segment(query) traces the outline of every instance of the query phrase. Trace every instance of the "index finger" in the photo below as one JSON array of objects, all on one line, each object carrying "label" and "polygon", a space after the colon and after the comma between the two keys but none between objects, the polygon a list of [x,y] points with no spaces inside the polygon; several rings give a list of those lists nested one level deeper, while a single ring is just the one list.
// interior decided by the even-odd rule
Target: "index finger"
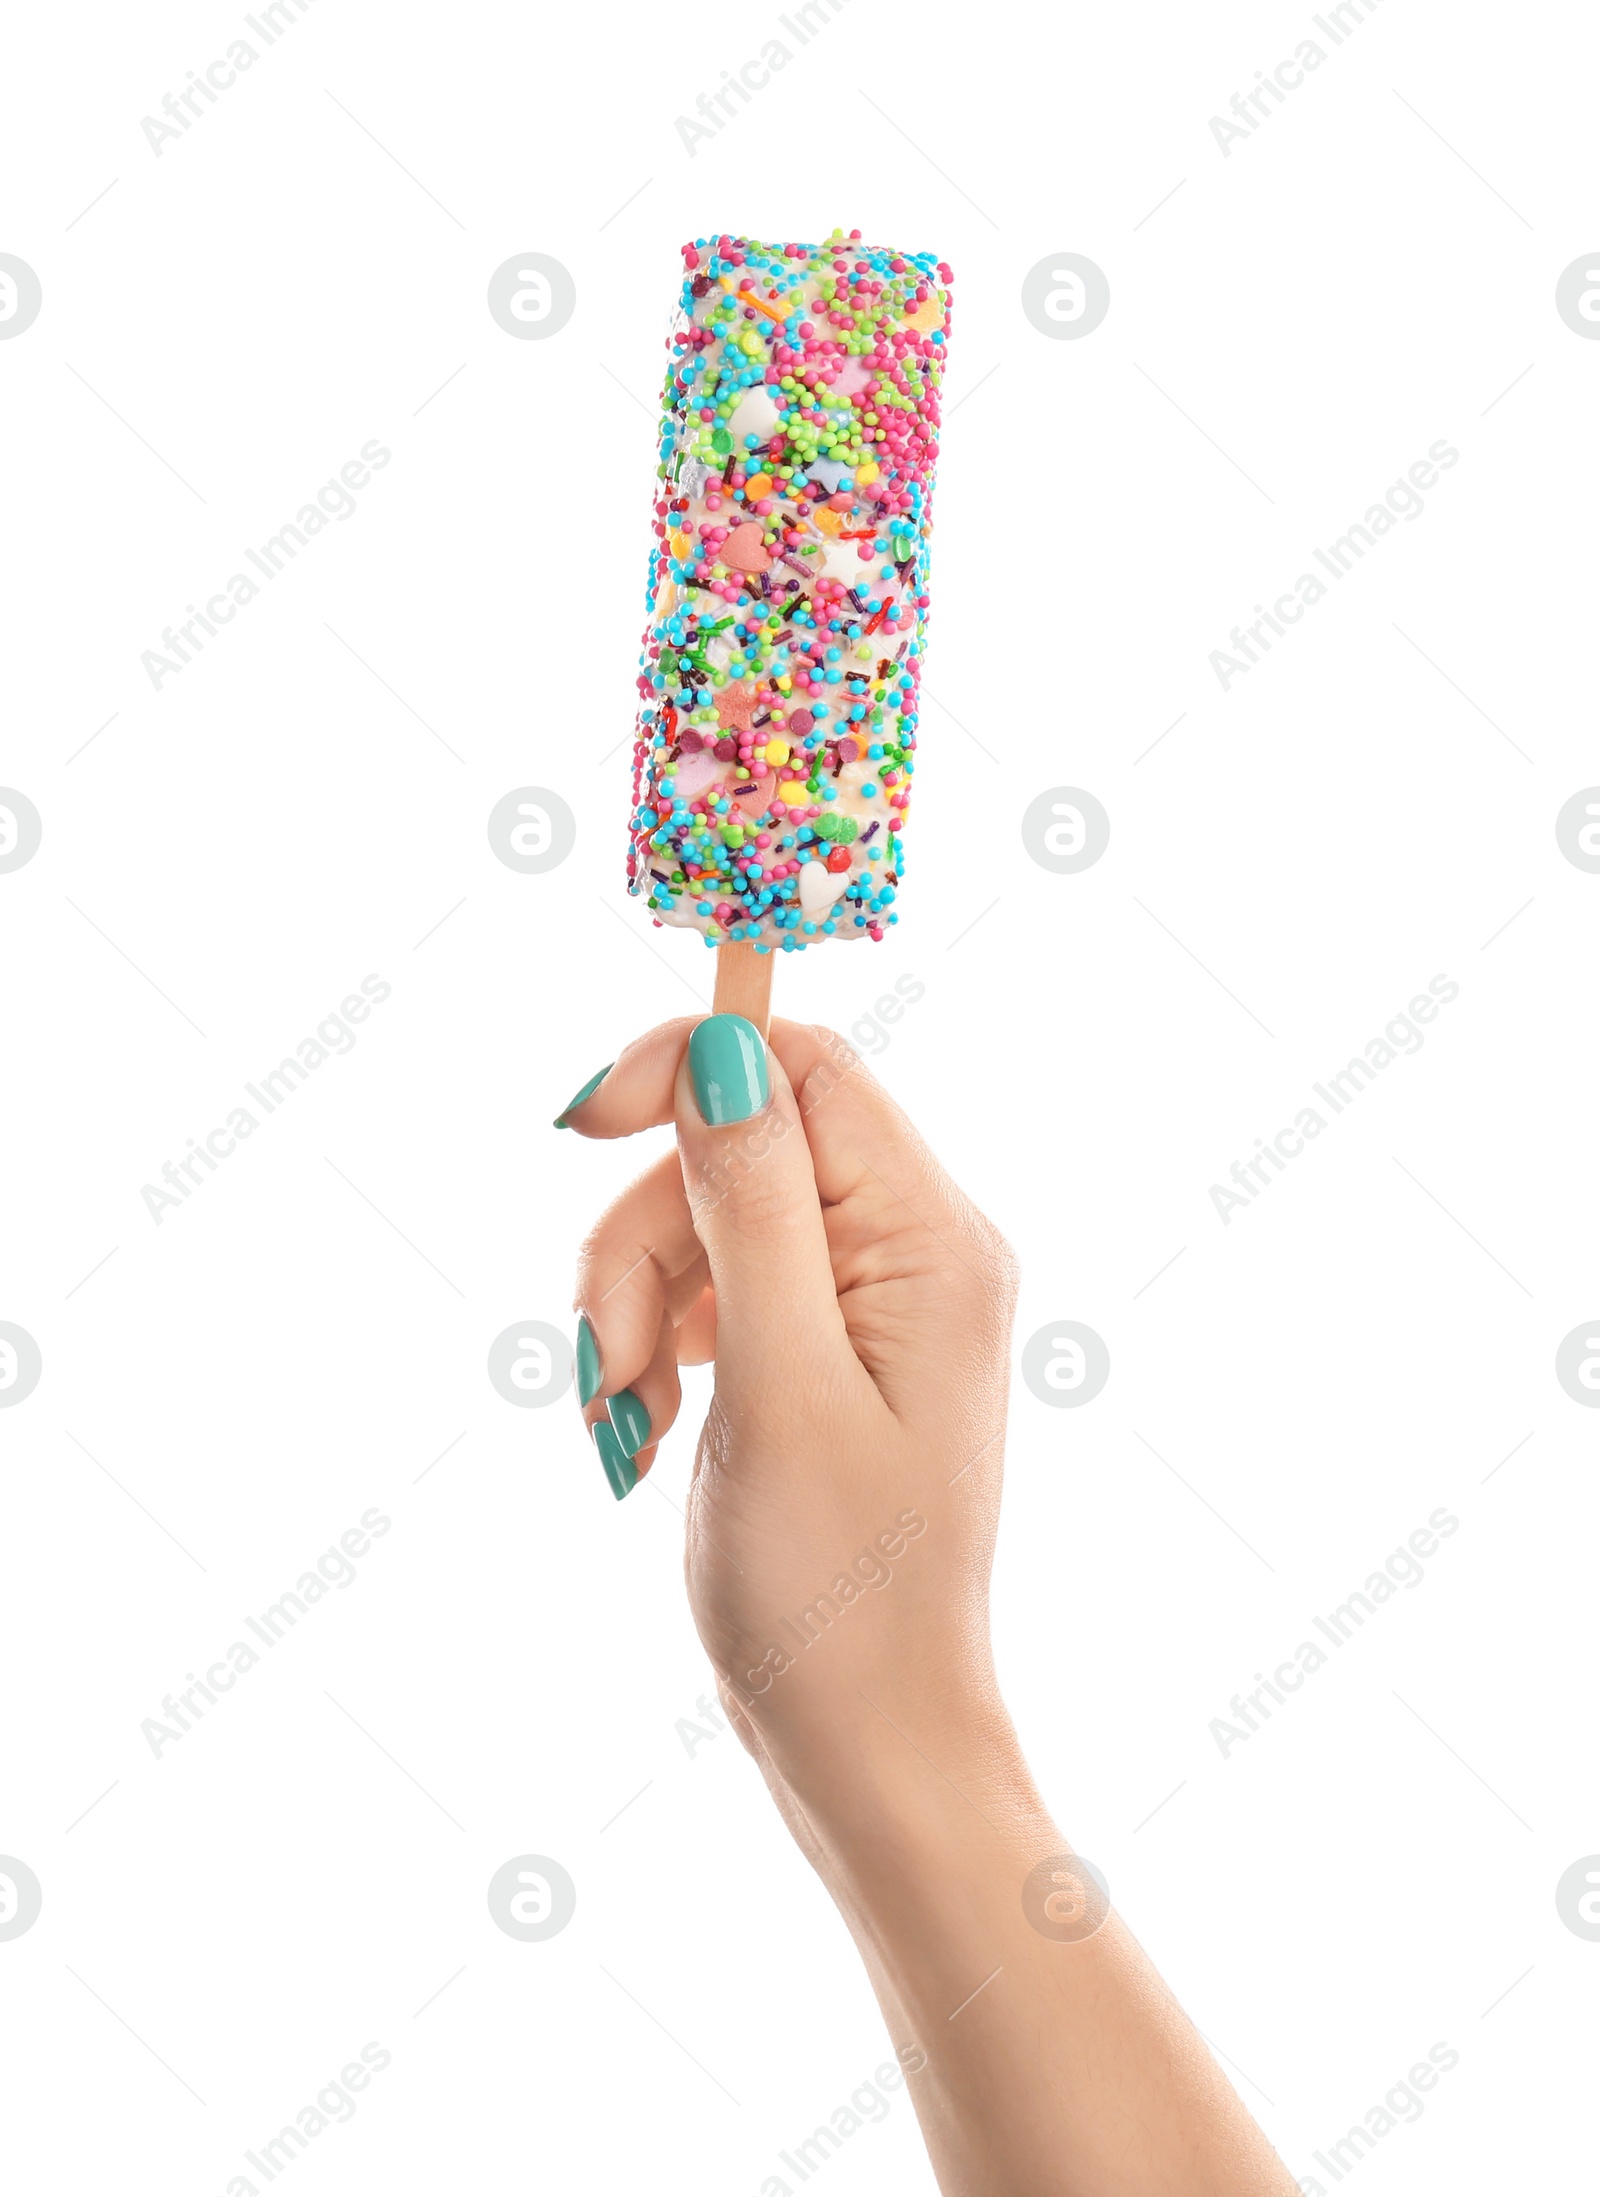
[{"label": "index finger", "polygon": [[571,1128],[586,1137],[613,1140],[674,1121],[674,1089],[677,1069],[697,1017],[679,1017],[658,1026],[625,1047],[615,1062],[584,1086],[555,1119],[556,1129]]}]

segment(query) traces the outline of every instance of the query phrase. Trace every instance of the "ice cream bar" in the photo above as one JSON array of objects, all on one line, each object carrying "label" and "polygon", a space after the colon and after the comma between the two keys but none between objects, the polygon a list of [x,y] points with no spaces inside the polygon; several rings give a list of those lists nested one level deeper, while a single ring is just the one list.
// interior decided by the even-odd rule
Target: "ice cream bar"
[{"label": "ice cream bar", "polygon": [[800,949],[827,939],[884,938],[905,870],[904,834],[918,743],[918,696],[928,611],[930,511],[948,325],[950,269],[931,255],[891,251],[837,230],[823,245],[772,244],[726,235],[683,246],[684,282],[668,345],[634,771],[627,883],[661,925],[694,930],[726,956]]}]

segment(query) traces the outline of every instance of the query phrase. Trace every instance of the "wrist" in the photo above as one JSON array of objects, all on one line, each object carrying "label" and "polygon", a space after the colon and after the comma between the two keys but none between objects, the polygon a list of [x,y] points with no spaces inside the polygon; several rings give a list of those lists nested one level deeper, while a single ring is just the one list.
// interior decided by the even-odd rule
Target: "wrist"
[{"label": "wrist", "polygon": [[830,1890],[872,1901],[883,1888],[930,1899],[948,1895],[952,1872],[989,1876],[1000,1863],[1060,1851],[1062,1840],[1032,1779],[1005,1706],[990,1686],[967,1698],[944,1694],[939,1701],[868,1686],[815,1738],[791,1735],[768,1756],[809,1829],[808,1850]]},{"label": "wrist", "polygon": [[[1016,2007],[1035,2004],[1060,1981],[1063,1948],[1042,1934],[1026,1888],[1069,1849],[1034,1785],[1002,1705],[914,1734],[897,1714],[904,1736],[878,1719],[887,1745],[859,1744],[846,1775],[834,1774],[818,1801],[793,1807],[793,1788],[779,1802],[858,1946],[895,2043],[929,2129],[945,2117],[952,2095],[963,2088],[962,2061],[975,2042],[950,2026],[976,2001],[980,2035],[999,2020],[1000,2058],[1008,2056]],[[1003,1974],[1004,1990],[988,1996]]]}]

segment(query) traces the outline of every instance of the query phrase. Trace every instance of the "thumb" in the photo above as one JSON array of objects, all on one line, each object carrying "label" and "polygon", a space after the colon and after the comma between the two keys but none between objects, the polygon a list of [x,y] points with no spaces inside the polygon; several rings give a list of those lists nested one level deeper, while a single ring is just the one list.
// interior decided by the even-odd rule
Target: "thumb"
[{"label": "thumb", "polygon": [[675,1106],[679,1147],[690,1217],[708,1260],[717,1306],[717,1383],[725,1402],[809,1380],[848,1343],[839,1309],[811,1154],[789,1078],[752,1023],[738,1015],[720,1013],[696,1024],[677,1072]]}]

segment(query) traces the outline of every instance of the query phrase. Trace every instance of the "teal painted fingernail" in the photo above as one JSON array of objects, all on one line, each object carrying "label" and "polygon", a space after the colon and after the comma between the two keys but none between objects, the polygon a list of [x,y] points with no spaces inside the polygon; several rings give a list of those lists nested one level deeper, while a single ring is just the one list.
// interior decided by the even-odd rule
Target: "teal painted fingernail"
[{"label": "teal painted fingernail", "polygon": [[638,1482],[637,1468],[606,1420],[595,1422],[592,1430],[594,1442],[613,1494],[618,1501],[624,1499]]},{"label": "teal painted fingernail", "polygon": [[611,1422],[628,1457],[633,1458],[649,1438],[651,1423],[648,1412],[633,1391],[625,1388],[607,1399],[607,1408]]},{"label": "teal painted fingernail", "polygon": [[580,1403],[586,1406],[599,1390],[601,1379],[599,1351],[592,1327],[585,1316],[580,1316],[576,1337],[576,1366]]},{"label": "teal painted fingernail", "polygon": [[554,1120],[553,1126],[559,1130],[571,1127],[567,1117],[592,1095],[616,1063],[606,1065],[583,1085]]},{"label": "teal painted fingernail", "polygon": [[734,1013],[711,1016],[696,1026],[689,1041],[689,1061],[698,1110],[709,1125],[740,1123],[762,1109],[768,1101],[769,1087],[765,1048],[758,1032],[748,1020]]}]

